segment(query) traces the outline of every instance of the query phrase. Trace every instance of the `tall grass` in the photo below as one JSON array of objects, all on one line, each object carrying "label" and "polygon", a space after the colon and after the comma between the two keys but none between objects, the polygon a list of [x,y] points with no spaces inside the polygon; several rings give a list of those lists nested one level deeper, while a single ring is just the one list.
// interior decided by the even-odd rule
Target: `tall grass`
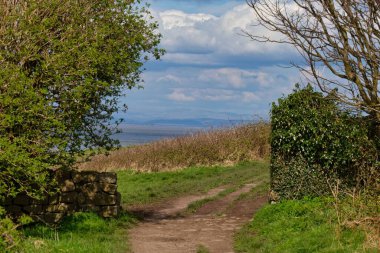
[{"label": "tall grass", "polygon": [[112,152],[108,156],[102,155],[96,156],[89,162],[81,164],[77,167],[82,170],[95,170],[104,171],[130,169],[141,171],[152,171],[173,170],[193,166],[231,165],[242,161],[257,160],[261,160],[269,157],[269,152],[270,148],[269,141],[270,128],[269,124],[263,123],[241,125],[225,129],[199,132],[191,135],[161,140],[144,145],[122,148]]}]

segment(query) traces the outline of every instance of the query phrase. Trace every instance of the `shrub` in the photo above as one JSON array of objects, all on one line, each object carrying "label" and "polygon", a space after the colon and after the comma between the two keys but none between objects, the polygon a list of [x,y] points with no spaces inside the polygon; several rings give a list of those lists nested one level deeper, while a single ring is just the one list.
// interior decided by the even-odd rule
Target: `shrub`
[{"label": "shrub", "polygon": [[293,93],[287,97],[279,99],[277,104],[273,103],[271,112],[272,116],[271,150],[272,160],[271,170],[272,188],[280,197],[293,198],[299,198],[306,195],[321,195],[329,192],[329,181],[339,180],[346,186],[353,186],[362,181],[360,176],[365,175],[367,170],[372,167],[377,155],[376,149],[373,143],[368,137],[368,128],[363,118],[341,109],[337,103],[328,97],[324,97],[321,93],[315,92],[310,85],[302,89],[297,85]]},{"label": "shrub", "polygon": [[49,190],[51,179],[47,176],[50,168],[64,168],[71,167],[78,156],[91,154],[88,149],[96,152],[108,150],[119,145],[111,137],[119,120],[114,120],[113,116],[119,109],[119,100],[126,88],[130,89],[141,84],[142,65],[150,58],[160,58],[163,52],[158,46],[161,36],[157,31],[157,23],[153,21],[149,10],[137,0],[125,1],[104,1],[100,0],[88,1],[64,0],[30,0],[28,1],[1,1],[0,8],[0,191],[0,197],[8,197],[24,192],[33,197],[42,195]]},{"label": "shrub", "polygon": [[[5,211],[0,205],[0,252],[7,252],[11,249],[17,246],[21,239],[21,235],[19,231],[17,229],[19,225],[15,224],[13,220],[8,217],[5,216]],[[30,217],[24,216],[22,216],[19,221],[19,224],[26,224],[30,222]]]}]

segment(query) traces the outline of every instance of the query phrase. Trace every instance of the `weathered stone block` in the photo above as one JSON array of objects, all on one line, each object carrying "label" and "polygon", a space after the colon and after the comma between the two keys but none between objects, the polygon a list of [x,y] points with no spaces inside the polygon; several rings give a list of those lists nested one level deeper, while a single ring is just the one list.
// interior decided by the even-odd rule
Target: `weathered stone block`
[{"label": "weathered stone block", "polygon": [[62,184],[60,188],[61,188],[61,192],[68,192],[75,191],[75,185],[73,181],[68,179],[66,179]]},{"label": "weathered stone block", "polygon": [[78,193],[77,199],[77,203],[81,205],[86,203],[87,198],[86,197],[83,193]]},{"label": "weathered stone block", "polygon": [[98,212],[100,211],[100,207],[93,204],[86,204],[84,205],[80,205],[78,209],[78,211],[85,212]]},{"label": "weathered stone block", "polygon": [[73,179],[74,183],[87,182],[94,182],[98,181],[98,173],[94,172],[90,172],[86,171],[87,172],[75,172],[73,176]]},{"label": "weathered stone block", "polygon": [[116,205],[120,206],[121,202],[121,197],[122,197],[120,193],[118,192],[116,192],[116,197],[117,197],[116,201]]},{"label": "weathered stone block", "polygon": [[23,209],[26,213],[31,214],[39,214],[43,213],[44,209],[42,205],[31,205],[23,207]]},{"label": "weathered stone block", "polygon": [[63,193],[62,193],[60,198],[60,202],[67,203],[75,203],[77,201],[78,193],[76,192],[65,192]]},{"label": "weathered stone block", "polygon": [[99,182],[109,183],[110,184],[116,184],[117,182],[117,177],[116,173],[110,172],[106,172],[102,173],[99,177]]},{"label": "weathered stone block", "polygon": [[55,205],[50,205],[46,207],[46,211],[49,212],[58,212],[59,204],[53,204]]},{"label": "weathered stone block", "polygon": [[14,204],[17,205],[25,206],[31,204],[31,200],[33,200],[28,196],[24,194],[19,194],[21,195],[17,195],[13,201]]},{"label": "weathered stone block", "polygon": [[74,207],[74,205],[72,205],[64,203],[58,203],[60,204],[50,205],[46,208],[47,213],[48,212],[61,212],[66,213],[64,212],[72,211],[72,210]]},{"label": "weathered stone block", "polygon": [[76,211],[76,205],[74,204],[66,204],[66,212],[68,213],[72,213]]},{"label": "weathered stone block", "polygon": [[46,195],[46,196],[40,199],[32,199],[31,201],[31,205],[46,205],[50,203],[49,196],[50,195]]},{"label": "weathered stone block", "polygon": [[103,191],[109,194],[116,194],[117,189],[117,185],[116,184],[112,184],[104,182],[100,182],[99,185],[102,191]]},{"label": "weathered stone block", "polygon": [[50,224],[59,223],[65,216],[65,214],[63,213],[46,213],[40,216],[39,215],[39,219],[46,223]]},{"label": "weathered stone block", "polygon": [[58,182],[59,183],[64,182],[66,180],[70,180],[72,179],[72,175],[73,171],[71,170],[60,169],[60,170],[55,171],[54,174],[55,177]]},{"label": "weathered stone block", "polygon": [[117,196],[115,195],[111,195],[104,193],[98,193],[95,197],[93,203],[93,204],[101,206],[112,205],[116,205],[117,201]]},{"label": "weathered stone block", "polygon": [[48,204],[56,204],[60,202],[60,196],[58,195],[52,195],[54,196],[49,196],[48,201],[47,205]]},{"label": "weathered stone block", "polygon": [[80,188],[81,192],[82,192],[88,196],[91,196],[96,194],[96,193],[101,191],[101,189],[98,183],[94,182],[95,183],[87,183],[81,186]]},{"label": "weathered stone block", "polygon": [[4,206],[12,205],[13,199],[8,197],[9,198],[5,198],[3,202],[1,204]]},{"label": "weathered stone block", "polygon": [[101,207],[100,211],[97,213],[101,216],[105,218],[109,218],[118,216],[120,211],[120,207],[116,205],[114,206],[105,206]]},{"label": "weathered stone block", "polygon": [[14,205],[10,205],[12,206],[7,206],[6,209],[10,214],[15,214],[16,216],[20,214],[22,211],[20,206]]}]

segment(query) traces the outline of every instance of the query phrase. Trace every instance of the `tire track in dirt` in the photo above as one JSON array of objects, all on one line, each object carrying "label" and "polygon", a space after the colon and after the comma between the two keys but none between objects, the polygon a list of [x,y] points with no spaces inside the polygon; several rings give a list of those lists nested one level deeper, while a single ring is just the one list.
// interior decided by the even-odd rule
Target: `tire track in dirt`
[{"label": "tire track in dirt", "polygon": [[180,216],[181,211],[185,210],[189,204],[197,200],[216,196],[219,193],[225,189],[221,188],[216,188],[201,196],[188,196],[179,198],[157,206],[152,206],[137,210],[132,211],[143,216],[143,221],[137,226],[131,229],[129,233],[133,253],[196,253],[199,245],[202,245],[208,249],[210,253],[233,253],[233,235],[238,229],[252,218],[253,213],[267,201],[267,197],[259,196],[254,199],[248,199],[236,200],[240,195],[248,192],[259,184],[247,184],[238,190],[222,198],[207,203],[199,209],[195,214],[187,216]]}]

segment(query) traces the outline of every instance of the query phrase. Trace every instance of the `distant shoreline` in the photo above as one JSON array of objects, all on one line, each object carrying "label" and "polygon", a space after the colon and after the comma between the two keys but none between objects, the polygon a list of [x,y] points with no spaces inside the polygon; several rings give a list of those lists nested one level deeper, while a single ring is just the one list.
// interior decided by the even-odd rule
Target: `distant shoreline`
[{"label": "distant shoreline", "polygon": [[121,146],[125,147],[130,146],[149,143],[155,141],[162,139],[175,137],[182,136],[209,129],[205,127],[182,126],[180,125],[146,125],[130,124],[126,124],[121,129],[122,133],[114,134],[112,137],[120,141]]}]

